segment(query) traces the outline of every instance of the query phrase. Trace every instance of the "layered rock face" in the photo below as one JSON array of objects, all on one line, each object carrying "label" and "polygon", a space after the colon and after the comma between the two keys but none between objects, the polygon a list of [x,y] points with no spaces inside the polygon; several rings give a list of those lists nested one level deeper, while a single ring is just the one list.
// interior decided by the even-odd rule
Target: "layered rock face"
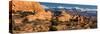
[{"label": "layered rock face", "polygon": [[[32,20],[38,19],[42,19],[46,20],[44,19],[50,20],[51,16],[51,12],[45,12],[45,11],[39,3],[35,2],[31,2],[25,1],[27,2],[23,1],[13,1],[12,4],[12,10],[14,10],[16,12],[21,12],[19,11],[24,12],[33,12],[37,14],[32,15],[34,16],[30,15],[34,18],[36,18]],[[26,17],[31,17],[29,16],[28,16]]]}]

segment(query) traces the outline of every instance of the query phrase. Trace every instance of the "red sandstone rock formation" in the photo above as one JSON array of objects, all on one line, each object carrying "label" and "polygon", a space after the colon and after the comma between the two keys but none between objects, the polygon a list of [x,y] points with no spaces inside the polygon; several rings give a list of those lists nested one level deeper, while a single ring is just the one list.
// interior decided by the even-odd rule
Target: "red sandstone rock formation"
[{"label": "red sandstone rock formation", "polygon": [[12,10],[16,11],[14,12],[21,11],[33,12],[37,12],[36,13],[35,15],[30,15],[26,17],[29,21],[32,20],[30,21],[38,19],[44,20],[48,19],[46,20],[51,20],[51,12],[50,11],[46,12],[45,11],[41,5],[40,4],[40,3],[32,1],[28,2],[30,1],[12,1]]}]

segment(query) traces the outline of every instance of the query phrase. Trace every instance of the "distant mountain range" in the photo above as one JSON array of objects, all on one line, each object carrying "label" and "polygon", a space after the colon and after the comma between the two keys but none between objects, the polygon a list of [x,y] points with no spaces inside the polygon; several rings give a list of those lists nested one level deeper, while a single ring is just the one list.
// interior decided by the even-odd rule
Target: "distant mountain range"
[{"label": "distant mountain range", "polygon": [[95,5],[85,5],[73,4],[67,4],[55,3],[42,2],[40,2],[41,6],[47,10],[49,9],[55,11],[59,11],[63,9],[66,10],[68,10],[75,13],[75,11],[77,11],[81,14],[79,15],[92,16],[97,16],[97,6]]},{"label": "distant mountain range", "polygon": [[84,5],[72,4],[66,4],[56,3],[52,3],[44,2],[40,2],[41,6],[45,8],[46,9],[70,9],[74,8],[82,11],[96,11],[97,7],[96,5]]}]

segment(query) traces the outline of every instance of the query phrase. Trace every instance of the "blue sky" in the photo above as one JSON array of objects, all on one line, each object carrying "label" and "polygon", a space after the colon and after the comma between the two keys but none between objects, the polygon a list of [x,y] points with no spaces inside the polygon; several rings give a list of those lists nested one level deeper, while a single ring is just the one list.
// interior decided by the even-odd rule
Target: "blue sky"
[{"label": "blue sky", "polygon": [[73,7],[84,8],[93,9],[97,9],[97,6],[95,5],[88,5],[76,4],[69,4],[65,3],[67,4],[60,3],[56,3],[44,2],[40,2],[42,6],[43,5],[47,7],[52,7],[50,8],[55,7]]}]

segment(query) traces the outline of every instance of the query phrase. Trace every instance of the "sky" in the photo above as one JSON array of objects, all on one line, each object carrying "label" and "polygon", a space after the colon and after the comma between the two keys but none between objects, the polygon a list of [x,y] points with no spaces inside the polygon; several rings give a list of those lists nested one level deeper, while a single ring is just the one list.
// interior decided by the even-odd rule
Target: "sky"
[{"label": "sky", "polygon": [[40,2],[41,6],[46,9],[53,8],[53,9],[56,8],[56,9],[61,8],[71,9],[74,8],[79,9],[85,11],[83,10],[90,11],[97,11],[97,5],[89,5],[77,4],[73,4],[65,3],[67,4],[63,3],[57,3],[45,2]]},{"label": "sky", "polygon": [[98,7],[95,5],[88,5],[76,4],[69,4],[65,3],[67,4],[60,3],[56,3],[44,2],[40,2],[40,4],[48,7],[55,7],[60,8],[67,7],[65,8],[70,7],[72,7],[79,8],[77,7],[81,8],[85,8],[96,9]]}]

